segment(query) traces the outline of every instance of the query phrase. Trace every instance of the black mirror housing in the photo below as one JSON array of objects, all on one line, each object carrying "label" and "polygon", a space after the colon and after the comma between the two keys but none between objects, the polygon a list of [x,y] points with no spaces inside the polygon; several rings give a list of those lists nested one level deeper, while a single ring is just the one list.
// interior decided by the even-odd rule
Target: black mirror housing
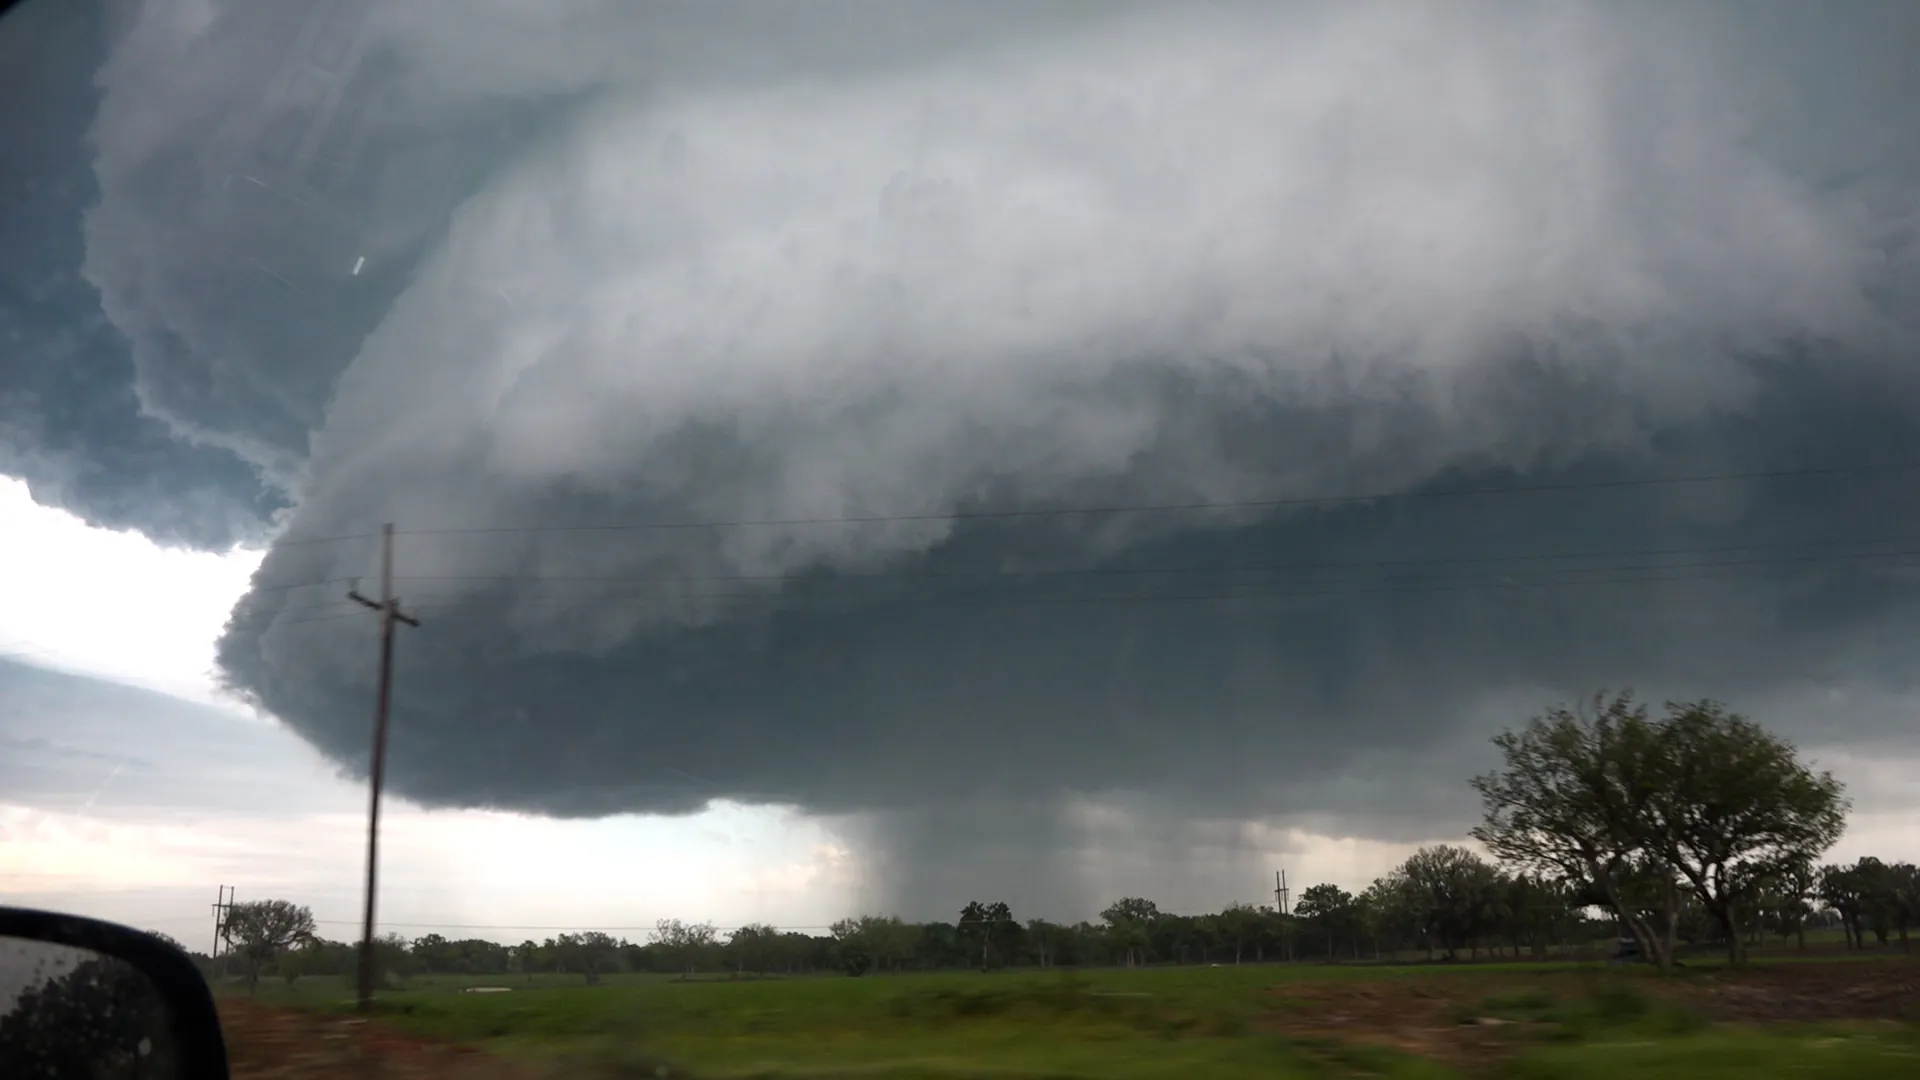
[{"label": "black mirror housing", "polygon": [[[158,1056],[138,1063],[129,1075],[175,1077],[185,1080],[226,1080],[229,1074],[226,1050],[214,1002],[207,984],[190,956],[152,934],[110,922],[45,911],[0,907],[0,1062],[18,1055],[29,1061],[49,1054],[85,1056],[93,1032],[109,1030],[112,1016],[88,1015],[130,1005],[126,987],[131,982],[143,1020],[160,1038],[139,1040],[139,1053]],[[37,1030],[33,1010],[50,1008],[48,991],[61,977],[110,969],[120,974],[119,986],[104,987],[97,997],[82,999],[66,996],[54,1031]],[[6,971],[6,959],[37,951],[48,956],[86,958],[48,971]]]}]

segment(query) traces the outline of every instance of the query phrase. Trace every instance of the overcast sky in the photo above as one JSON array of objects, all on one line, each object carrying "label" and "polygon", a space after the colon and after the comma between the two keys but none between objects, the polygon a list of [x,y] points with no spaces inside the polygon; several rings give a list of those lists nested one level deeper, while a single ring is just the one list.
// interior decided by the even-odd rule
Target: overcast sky
[{"label": "overcast sky", "polygon": [[989,893],[1027,913],[1084,916],[1121,891],[1196,910],[1261,896],[1274,868],[1359,886],[1416,842],[1459,838],[1490,734],[1601,685],[1724,699],[1794,738],[1849,781],[1861,810],[1845,850],[1908,856],[1918,603],[1920,441],[1920,144],[1905,121],[1920,104],[1920,13],[1906,3],[937,3],[110,0],[32,5],[0,26],[0,98],[45,105],[0,116],[0,470],[5,482],[10,800],[3,851],[36,895],[155,912],[190,921],[220,880],[350,916],[372,676],[370,625],[343,590],[375,574],[379,526],[397,525],[399,593],[427,624],[401,635],[392,750],[394,920],[629,925],[665,915],[819,923],[856,906],[932,916]]}]

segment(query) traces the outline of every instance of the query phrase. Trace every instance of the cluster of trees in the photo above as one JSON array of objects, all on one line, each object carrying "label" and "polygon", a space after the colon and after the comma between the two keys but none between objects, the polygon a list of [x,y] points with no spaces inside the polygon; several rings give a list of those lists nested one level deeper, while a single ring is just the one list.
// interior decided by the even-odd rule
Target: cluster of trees
[{"label": "cluster of trees", "polygon": [[[1896,937],[1903,948],[1920,914],[1920,873],[1912,865],[1865,858],[1850,866],[1817,865],[1844,827],[1847,806],[1839,782],[1800,763],[1793,746],[1713,701],[1671,704],[1657,717],[1627,694],[1599,694],[1583,709],[1556,708],[1496,740],[1503,766],[1472,781],[1483,802],[1484,822],[1471,833],[1494,859],[1456,845],[1427,846],[1356,894],[1329,883],[1307,887],[1290,913],[1244,903],[1199,916],[1169,913],[1143,897],[1121,898],[1090,922],[1019,921],[1005,901],[969,901],[951,922],[910,923],[886,914],[842,919],[821,936],[756,923],[722,932],[710,923],[659,922],[643,943],[588,931],[508,945],[482,939],[386,937],[377,943],[377,968],[387,979],[426,973],[504,975],[565,971],[596,983],[605,972],[884,973],[933,969],[1211,963],[1495,955],[1539,958],[1589,953],[1625,933],[1636,939],[1644,956],[1666,967],[1682,945],[1722,948],[1735,964],[1767,934],[1804,944],[1808,928],[1839,925],[1854,948]],[[234,906],[226,931],[250,981],[269,969],[290,980],[309,974],[353,974],[355,949],[317,938],[307,910],[278,900]]]},{"label": "cluster of trees", "polygon": [[1806,882],[1797,882],[1801,890],[1788,897],[1776,896],[1772,899],[1800,908],[1807,907],[1809,899],[1817,899],[1844,929],[1849,947],[1865,948],[1867,932],[1873,934],[1880,946],[1886,946],[1890,935],[1896,935],[1903,950],[1910,948],[1909,931],[1920,925],[1920,867],[1905,862],[1887,863],[1873,857],[1862,857],[1850,866],[1824,866],[1806,889]]}]

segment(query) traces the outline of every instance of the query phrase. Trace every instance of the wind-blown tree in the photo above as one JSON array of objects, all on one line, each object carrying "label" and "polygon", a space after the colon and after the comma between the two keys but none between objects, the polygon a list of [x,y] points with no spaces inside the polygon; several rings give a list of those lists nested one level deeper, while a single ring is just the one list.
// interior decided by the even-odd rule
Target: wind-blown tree
[{"label": "wind-blown tree", "polygon": [[1836,842],[1844,830],[1847,807],[1839,780],[1801,764],[1792,744],[1713,700],[1669,705],[1650,761],[1658,771],[1641,781],[1653,787],[1643,846],[1677,870],[1726,936],[1730,964],[1745,962],[1746,944],[1741,917],[1752,908],[1766,883],[1801,862],[1810,863]]},{"label": "wind-blown tree", "polygon": [[271,899],[231,904],[221,928],[222,939],[242,958],[250,993],[257,991],[259,978],[266,965],[278,954],[313,937],[316,930],[315,918],[307,907],[282,900]]},{"label": "wind-blown tree", "polygon": [[1615,913],[1662,970],[1671,965],[1670,934],[1657,930],[1628,895],[1645,826],[1647,792],[1638,779],[1637,764],[1651,753],[1652,736],[1646,710],[1625,693],[1609,697],[1603,693],[1594,696],[1591,717],[1563,707],[1552,708],[1518,732],[1504,732],[1492,740],[1503,754],[1503,770],[1476,777],[1471,783],[1483,800],[1484,821],[1470,833],[1501,860],[1524,870],[1583,884],[1592,897]]},{"label": "wind-blown tree", "polygon": [[1673,880],[1715,920],[1726,940],[1730,963],[1744,963],[1743,916],[1751,914],[1766,883],[1817,857],[1837,839],[1844,825],[1846,805],[1838,781],[1801,764],[1792,745],[1716,702],[1670,703],[1657,721],[1627,693],[1602,694],[1593,697],[1591,716],[1560,707],[1493,740],[1503,753],[1503,769],[1474,779],[1486,816],[1472,834],[1500,859],[1526,869],[1584,884],[1615,913],[1661,968],[1670,966],[1678,903],[1661,900],[1666,926],[1650,918],[1645,886]]}]

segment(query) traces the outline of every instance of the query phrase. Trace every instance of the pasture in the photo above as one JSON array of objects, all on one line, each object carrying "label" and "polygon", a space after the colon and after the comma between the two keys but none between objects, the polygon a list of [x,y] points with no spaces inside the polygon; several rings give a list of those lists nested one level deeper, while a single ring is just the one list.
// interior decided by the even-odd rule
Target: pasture
[{"label": "pasture", "polygon": [[[264,983],[254,1001],[225,987],[238,1075],[304,1076],[282,1057],[303,1046],[314,1075],[352,1075],[348,1059],[391,1075],[410,1075],[405,1059],[433,1060],[419,1073],[455,1077],[650,1076],[797,1078],[955,1078],[1384,1077],[1794,1076],[1909,1077],[1920,1073],[1920,964],[1881,957],[1848,961],[1768,962],[1738,974],[1705,964],[1671,977],[1595,964],[1277,965],[754,979],[612,975],[591,987],[578,977],[424,977],[384,994],[374,1023],[351,1020],[350,986],[334,977]],[[504,993],[463,993],[473,984],[511,987]],[[329,1066],[310,1051],[327,1047]]]}]

